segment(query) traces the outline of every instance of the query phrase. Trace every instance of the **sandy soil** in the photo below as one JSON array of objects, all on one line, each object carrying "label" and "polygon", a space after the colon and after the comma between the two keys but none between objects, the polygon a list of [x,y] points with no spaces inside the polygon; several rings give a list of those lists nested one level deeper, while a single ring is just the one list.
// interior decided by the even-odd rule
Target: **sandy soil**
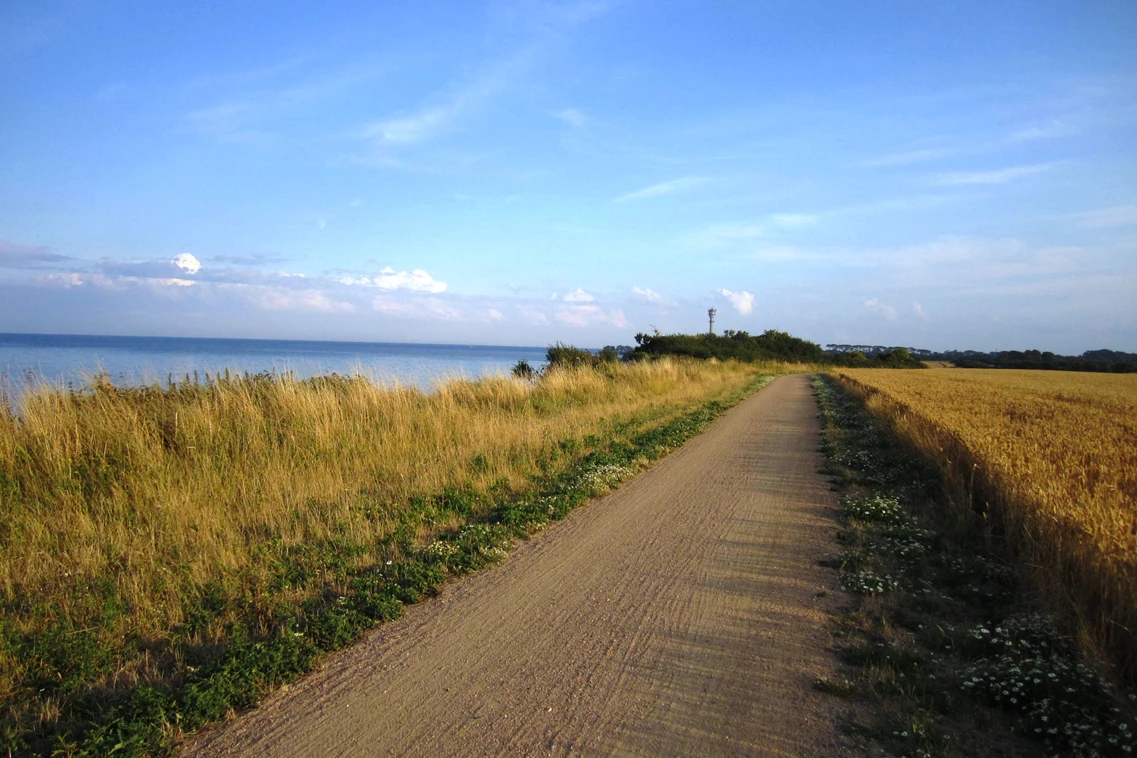
[{"label": "sandy soil", "polygon": [[401,620],[379,627],[360,644],[331,658],[300,683],[271,697],[261,708],[194,738],[184,747],[185,756],[494,755],[832,755],[844,753],[834,725],[839,703],[811,688],[811,680],[836,668],[824,615],[834,602],[833,573],[818,566],[818,560],[834,552],[832,529],[835,501],[819,471],[816,408],[805,376],[782,377],[725,415],[703,434],[630,483],[523,544],[501,565],[447,585],[437,599],[412,607]]}]

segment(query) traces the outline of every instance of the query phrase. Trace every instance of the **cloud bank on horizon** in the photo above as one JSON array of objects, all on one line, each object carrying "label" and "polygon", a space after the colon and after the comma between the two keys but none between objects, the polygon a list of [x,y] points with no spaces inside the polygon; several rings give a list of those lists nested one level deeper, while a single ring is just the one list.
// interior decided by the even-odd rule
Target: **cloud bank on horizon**
[{"label": "cloud bank on horizon", "polygon": [[144,7],[130,13],[49,0],[0,8],[0,166],[0,331],[20,331],[517,344],[628,344],[636,331],[702,331],[707,307],[720,307],[718,326],[755,332],[774,327],[820,342],[898,344],[934,348],[1086,350],[1101,347],[1137,351],[1137,8],[1099,0],[1015,8],[973,0],[947,7],[875,8],[851,4],[804,16],[794,4],[715,7],[688,0],[661,5],[637,0],[446,2],[411,8],[345,1],[315,17],[296,4],[260,2],[182,11]]}]

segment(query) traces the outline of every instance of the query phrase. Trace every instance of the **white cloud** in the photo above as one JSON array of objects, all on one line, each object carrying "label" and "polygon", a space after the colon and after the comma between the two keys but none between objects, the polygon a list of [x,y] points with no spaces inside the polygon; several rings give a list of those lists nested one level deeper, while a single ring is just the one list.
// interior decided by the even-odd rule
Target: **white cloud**
[{"label": "white cloud", "polygon": [[193,255],[189,253],[181,253],[174,257],[170,262],[183,271],[191,275],[196,274],[201,269],[201,265],[198,259]]},{"label": "white cloud", "polygon": [[649,302],[658,302],[662,300],[662,295],[656,292],[651,289],[637,286],[633,286],[632,291],[636,296]]},{"label": "white cloud", "polygon": [[896,318],[896,311],[894,307],[882,303],[876,298],[872,298],[864,301],[864,307],[871,312],[882,316],[891,320]]},{"label": "white cloud", "polygon": [[396,272],[390,267],[386,267],[373,277],[367,276],[358,277],[346,276],[340,278],[338,282],[348,285],[371,286],[390,291],[401,289],[418,292],[439,293],[447,289],[447,283],[436,280],[424,270],[418,269],[409,272],[403,271]]},{"label": "white cloud", "polygon": [[487,312],[488,320],[495,321],[500,321],[505,319],[504,315],[501,311],[496,308],[490,308]]},{"label": "white cloud", "polygon": [[610,317],[612,325],[618,328],[626,328],[630,325],[621,309],[617,309],[612,312]]},{"label": "white cloud", "polygon": [[592,302],[596,299],[591,295],[580,288],[567,294],[563,298],[565,302],[570,302],[575,303],[579,302],[583,303]]},{"label": "white cloud", "polygon": [[658,197],[688,191],[712,183],[714,179],[707,177],[693,176],[695,177],[685,177],[659,183],[631,192],[616,198],[614,202],[621,203]]},{"label": "white cloud", "polygon": [[1023,177],[1039,174],[1049,171],[1058,166],[1058,162],[1028,165],[987,171],[963,172],[951,172],[939,174],[933,179],[933,183],[942,186],[995,185],[1007,183]]},{"label": "white cloud", "polygon": [[741,314],[745,315],[751,313],[754,307],[755,297],[753,294],[746,291],[735,292],[727,289],[719,289],[718,293],[727,299],[734,308]]},{"label": "white cloud", "polygon": [[913,310],[915,314],[918,318],[924,319],[928,318],[926,312],[920,303],[914,301],[913,306]]},{"label": "white cloud", "polygon": [[1137,224],[1137,205],[1129,205],[1102,209],[1080,213],[1074,215],[1084,226],[1092,228],[1102,228],[1133,225]]},{"label": "white cloud", "polygon": [[587,120],[584,114],[580,111],[574,108],[569,108],[550,114],[555,118],[562,121],[575,128],[580,128],[584,126]]}]

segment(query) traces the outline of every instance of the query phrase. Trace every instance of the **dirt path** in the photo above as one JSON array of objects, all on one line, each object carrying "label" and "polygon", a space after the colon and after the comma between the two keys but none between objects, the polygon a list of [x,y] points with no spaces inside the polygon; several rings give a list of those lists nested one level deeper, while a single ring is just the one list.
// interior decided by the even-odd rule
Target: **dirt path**
[{"label": "dirt path", "polygon": [[816,562],[833,549],[831,523],[834,499],[820,475],[816,412],[806,376],[782,377],[717,421],[709,430],[612,495],[588,506],[519,547],[503,564],[446,586],[439,598],[414,607],[400,620],[380,627],[362,643],[335,656],[288,692],[279,693],[256,711],[197,738],[185,751],[189,756],[500,755],[634,754],[658,756],[723,755],[833,755],[841,752],[834,726],[835,703],[810,688],[813,678],[832,672],[833,661],[824,618],[833,576]]}]

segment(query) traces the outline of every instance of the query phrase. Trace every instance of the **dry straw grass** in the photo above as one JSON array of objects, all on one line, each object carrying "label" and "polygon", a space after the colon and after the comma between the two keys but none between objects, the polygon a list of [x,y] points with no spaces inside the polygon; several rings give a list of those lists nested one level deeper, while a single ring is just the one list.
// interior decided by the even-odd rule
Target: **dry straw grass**
[{"label": "dry straw grass", "polygon": [[1074,620],[1087,651],[1112,663],[1116,673],[1131,682],[1137,680],[1137,460],[1137,376],[1057,372],[945,369],[920,372],[845,370],[838,372],[845,385],[867,399],[870,409],[883,416],[916,448],[936,459],[963,496],[989,516],[995,529],[1002,530],[1057,611]]},{"label": "dry straw grass", "polygon": [[[290,550],[334,545],[358,567],[386,559],[384,543],[412,499],[459,487],[465,492],[524,491],[534,476],[571,465],[573,453],[653,427],[706,402],[735,393],[769,367],[663,361],[548,373],[539,383],[507,378],[448,382],[432,393],[376,385],[364,379],[335,377],[304,381],[263,376],[219,379],[167,388],[119,390],[104,381],[82,394],[46,389],[21,397],[13,414],[0,399],[0,612],[0,708],[35,676],[51,676],[53,662],[34,650],[38,638],[66,651],[75,639],[91,639],[91,648],[65,654],[77,659],[110,653],[126,657],[87,668],[85,660],[58,661],[59,670],[78,672],[75,688],[116,687],[139,681],[161,681],[180,645],[218,643],[233,615],[217,617],[206,630],[187,625],[187,615],[220,593],[234,614],[258,609],[271,618],[273,602],[297,603],[323,589],[319,580],[299,589],[280,585],[279,558]],[[53,705],[47,701],[39,718],[51,722]]]}]

